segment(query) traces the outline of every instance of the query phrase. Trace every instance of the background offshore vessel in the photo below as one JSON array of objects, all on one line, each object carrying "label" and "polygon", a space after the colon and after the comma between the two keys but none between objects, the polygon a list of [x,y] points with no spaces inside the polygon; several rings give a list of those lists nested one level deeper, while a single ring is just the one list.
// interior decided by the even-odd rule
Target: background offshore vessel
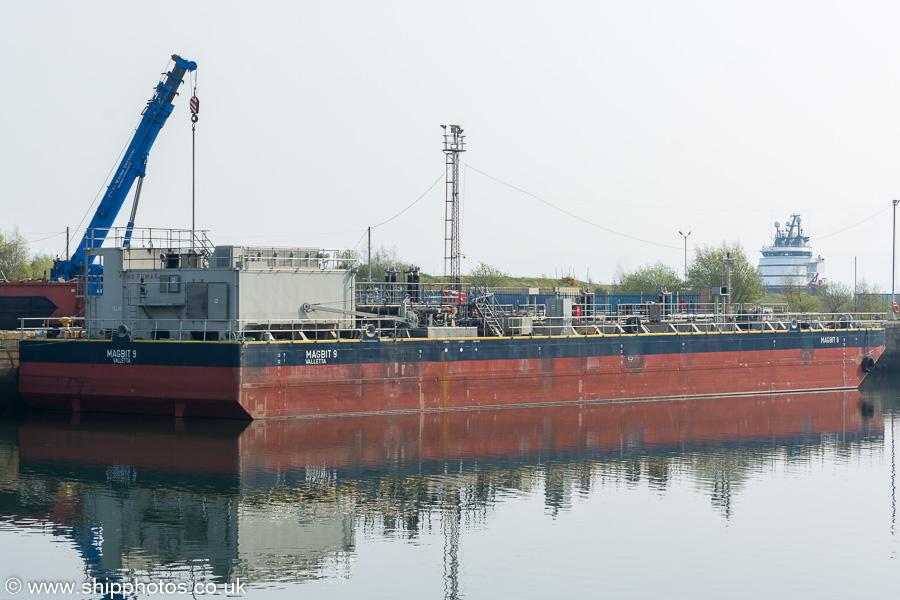
[{"label": "background offshore vessel", "polygon": [[824,283],[820,276],[824,259],[820,256],[814,258],[809,242],[809,236],[804,235],[801,225],[802,221],[800,215],[792,214],[789,222],[782,228],[779,222],[775,222],[776,233],[771,245],[763,247],[758,267],[766,289],[771,292],[779,292],[786,286],[804,288]]}]

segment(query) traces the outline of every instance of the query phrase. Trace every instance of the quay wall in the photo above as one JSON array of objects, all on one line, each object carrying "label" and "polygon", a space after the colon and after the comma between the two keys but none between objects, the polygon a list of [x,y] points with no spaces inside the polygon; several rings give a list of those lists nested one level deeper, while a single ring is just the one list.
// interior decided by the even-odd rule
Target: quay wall
[{"label": "quay wall", "polygon": [[0,331],[0,413],[25,409],[25,404],[18,392],[19,339],[21,334],[17,331]]},{"label": "quay wall", "polygon": [[885,352],[879,360],[876,366],[876,370],[900,370],[900,320],[895,321],[887,321],[885,324]]}]

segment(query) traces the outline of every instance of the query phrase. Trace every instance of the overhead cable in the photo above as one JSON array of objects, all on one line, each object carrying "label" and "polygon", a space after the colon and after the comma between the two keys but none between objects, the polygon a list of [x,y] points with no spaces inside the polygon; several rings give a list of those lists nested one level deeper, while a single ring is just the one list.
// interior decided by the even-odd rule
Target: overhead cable
[{"label": "overhead cable", "polygon": [[682,248],[651,241],[620,232],[603,226],[570,212],[547,201],[533,193],[522,189],[484,172],[476,168],[469,164],[465,165],[474,171],[505,186],[531,197],[548,206],[566,215],[609,233],[640,242],[657,246],[679,250]]}]

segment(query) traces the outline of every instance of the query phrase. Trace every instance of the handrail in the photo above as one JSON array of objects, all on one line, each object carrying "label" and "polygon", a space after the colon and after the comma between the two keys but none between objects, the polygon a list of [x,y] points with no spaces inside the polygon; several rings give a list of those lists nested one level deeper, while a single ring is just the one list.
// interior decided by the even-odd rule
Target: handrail
[{"label": "handrail", "polygon": [[86,250],[94,250],[100,248],[105,241],[111,241],[113,247],[122,248],[128,247],[133,248],[157,248],[178,249],[199,248],[207,251],[215,246],[209,240],[207,230],[174,229],[170,228],[132,228],[129,244],[125,244],[128,229],[120,227],[112,227],[108,228],[92,228],[85,231]]},{"label": "handrail", "polygon": [[[241,320],[200,319],[189,322],[181,319],[132,320],[92,319],[83,317],[49,318],[19,318],[21,336],[48,339],[103,339],[130,338],[138,333],[143,340],[181,342],[207,340],[232,341],[265,341],[284,340],[299,341],[353,339],[400,338],[411,337],[418,328],[400,318],[386,315],[370,315],[355,311],[353,327],[341,327],[339,321],[332,318]],[[591,336],[666,333],[677,334],[685,333],[813,330],[822,331],[836,331],[850,329],[883,329],[886,315],[879,313],[787,313],[787,318],[754,321],[672,320],[653,323],[634,317],[629,319],[609,318],[602,315],[582,318],[541,316],[530,321],[515,321],[516,317],[508,317],[504,335],[552,335]]]}]

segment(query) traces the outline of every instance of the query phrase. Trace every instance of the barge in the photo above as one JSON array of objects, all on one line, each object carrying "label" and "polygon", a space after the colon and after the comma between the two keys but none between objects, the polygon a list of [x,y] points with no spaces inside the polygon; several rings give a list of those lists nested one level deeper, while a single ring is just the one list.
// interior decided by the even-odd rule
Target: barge
[{"label": "barge", "polygon": [[87,247],[104,264],[103,273],[85,279],[85,316],[64,327],[37,326],[20,344],[20,393],[36,408],[252,419],[406,412],[855,389],[884,352],[884,327],[878,315],[819,315],[786,313],[773,307],[735,305],[722,295],[709,305],[682,302],[664,291],[653,302],[608,308],[589,296],[551,299],[542,304],[500,305],[487,288],[462,284],[436,285],[419,283],[418,271],[388,274],[384,282],[358,282],[350,253],[316,248],[213,247],[202,233],[137,229],[128,244],[124,232],[104,231],[101,237],[116,240],[111,247]]}]

